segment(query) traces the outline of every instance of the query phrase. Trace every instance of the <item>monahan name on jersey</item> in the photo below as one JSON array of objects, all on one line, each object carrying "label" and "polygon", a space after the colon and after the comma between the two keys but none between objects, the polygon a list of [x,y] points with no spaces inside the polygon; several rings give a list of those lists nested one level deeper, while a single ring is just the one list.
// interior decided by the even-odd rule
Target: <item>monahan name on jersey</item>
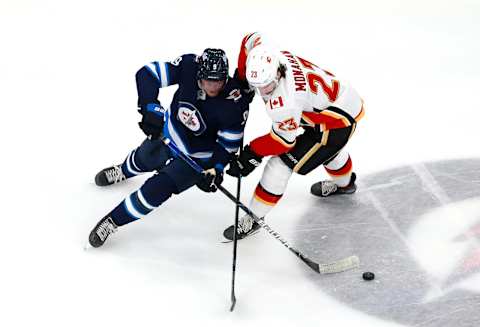
[{"label": "monahan name on jersey", "polygon": [[[254,152],[260,155],[277,155],[288,152],[295,144],[295,140],[299,132],[299,127],[317,127],[321,132],[355,125],[364,115],[363,101],[355,90],[348,84],[340,81],[331,73],[321,68],[309,61],[293,54],[288,51],[276,51],[280,63],[286,67],[285,77],[280,78],[278,85],[269,99],[264,99],[267,113],[272,121],[271,132],[254,140],[250,144]],[[243,39],[238,60],[239,76],[245,79],[246,63],[249,51],[260,44],[266,44],[260,33],[250,33]]]}]

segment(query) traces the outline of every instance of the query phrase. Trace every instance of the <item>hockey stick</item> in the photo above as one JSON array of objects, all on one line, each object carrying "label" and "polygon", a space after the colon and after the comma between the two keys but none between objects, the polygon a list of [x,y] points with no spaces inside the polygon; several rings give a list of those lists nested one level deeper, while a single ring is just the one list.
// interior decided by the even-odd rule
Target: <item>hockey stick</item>
[{"label": "hockey stick", "polygon": [[[232,269],[232,273],[231,296],[231,301],[232,303],[230,308],[230,312],[233,311],[236,304],[235,289],[235,281],[236,267],[237,245],[237,233],[239,213],[239,207],[236,203],[235,218],[234,222],[233,239],[233,250]],[[238,202],[240,200],[241,184],[241,175],[239,175],[237,181],[237,194],[236,198]],[[242,146],[240,149],[240,154],[242,151]]]},{"label": "hockey stick", "polygon": [[[294,248],[279,234],[275,231],[260,218],[254,214],[251,210],[238,200],[227,190],[222,185],[217,185],[217,188],[223,193],[241,209],[250,216],[263,228],[293,253],[313,270],[320,274],[336,273],[355,268],[359,266],[359,258],[356,256],[350,256],[340,260],[328,263],[319,264],[313,261]],[[203,172],[203,168],[199,166],[196,162],[187,155],[180,151],[175,144],[171,142],[168,138],[162,136],[161,139],[164,143],[172,152],[183,160],[199,173]]]}]

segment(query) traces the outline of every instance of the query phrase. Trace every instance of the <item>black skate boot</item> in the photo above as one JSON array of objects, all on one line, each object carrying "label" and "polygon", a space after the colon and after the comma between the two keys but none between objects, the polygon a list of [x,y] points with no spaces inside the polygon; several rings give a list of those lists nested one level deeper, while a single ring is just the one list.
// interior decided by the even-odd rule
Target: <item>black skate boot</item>
[{"label": "black skate boot", "polygon": [[311,194],[321,197],[325,197],[333,195],[344,194],[351,194],[355,192],[357,188],[355,182],[356,178],[356,174],[352,173],[350,181],[348,185],[344,187],[337,186],[334,182],[330,181],[321,181],[316,183],[311,186]]},{"label": "black skate boot", "polygon": [[100,220],[90,233],[89,238],[89,242],[91,246],[97,248],[103,245],[106,240],[110,234],[114,233],[118,229],[117,225],[113,222],[112,217],[106,216]]},{"label": "black skate boot", "polygon": [[[255,234],[261,227],[258,223],[253,220],[250,216],[246,215],[239,220],[237,230],[237,240],[239,240],[251,235]],[[223,234],[225,238],[231,241],[233,240],[234,230],[234,226],[232,225],[225,229]]]},{"label": "black skate boot", "polygon": [[95,181],[96,185],[101,186],[106,186],[121,182],[121,181],[126,180],[126,176],[123,173],[120,165],[114,165],[116,166],[109,167],[102,170],[95,176]]}]

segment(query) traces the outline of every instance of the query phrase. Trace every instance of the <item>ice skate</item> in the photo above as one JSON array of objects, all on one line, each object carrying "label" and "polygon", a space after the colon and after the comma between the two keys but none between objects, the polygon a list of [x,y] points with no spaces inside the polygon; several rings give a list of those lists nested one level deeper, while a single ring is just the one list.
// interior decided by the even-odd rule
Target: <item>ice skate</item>
[{"label": "ice skate", "polygon": [[91,246],[97,248],[103,245],[107,238],[116,231],[118,227],[113,221],[111,217],[107,216],[100,220],[90,233],[89,238],[89,242]]},{"label": "ice skate", "polygon": [[123,181],[126,180],[126,176],[123,173],[120,165],[114,165],[114,166],[106,168],[100,171],[95,177],[95,182],[97,186],[106,186],[118,183]]},{"label": "ice skate", "polygon": [[351,194],[355,192],[357,187],[355,183],[356,178],[356,174],[352,173],[350,181],[348,185],[344,187],[340,187],[332,181],[321,181],[316,183],[311,186],[311,194],[321,197],[327,197],[332,195],[345,194]]},{"label": "ice skate", "polygon": [[[237,240],[239,240],[256,233],[261,227],[258,223],[253,220],[250,216],[246,215],[239,219],[237,230]],[[223,234],[225,238],[231,241],[233,240],[234,230],[234,226],[232,225],[225,229],[225,230]]]}]

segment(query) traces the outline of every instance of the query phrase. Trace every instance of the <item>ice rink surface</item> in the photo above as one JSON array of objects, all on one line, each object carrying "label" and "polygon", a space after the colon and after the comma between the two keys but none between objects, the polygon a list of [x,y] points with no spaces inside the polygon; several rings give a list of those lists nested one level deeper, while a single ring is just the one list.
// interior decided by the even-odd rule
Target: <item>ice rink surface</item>
[{"label": "ice rink surface", "polygon": [[[0,286],[0,326],[308,326],[312,325],[385,327],[390,326],[480,326],[480,152],[479,141],[480,79],[480,3],[476,1],[292,1],[185,1],[170,3],[159,1],[18,1],[0,1],[0,104],[3,117],[0,130],[2,149],[2,214]],[[102,249],[83,250],[90,228],[122,199],[142,185],[143,176],[109,188],[97,188],[92,181],[97,171],[121,160],[144,139],[137,126],[135,72],[151,60],[170,60],[184,53],[200,53],[205,47],[221,47],[229,54],[232,74],[240,42],[244,34],[260,29],[283,47],[304,57],[351,83],[365,99],[366,115],[348,146],[360,186],[353,196],[319,199],[309,195],[309,185],[327,176],[321,169],[306,176],[294,176],[282,201],[270,214],[267,222],[297,248],[321,263],[354,254],[360,256],[361,268],[334,275],[317,276],[265,231],[239,243],[236,289],[237,307],[229,313],[232,247],[221,243],[223,229],[233,222],[235,207],[221,194],[204,194],[195,188],[173,198],[147,218],[119,230]],[[254,101],[246,131],[247,141],[267,132],[270,124],[259,99]],[[258,169],[242,183],[242,200],[247,203],[263,169]],[[375,271],[376,279],[367,283],[360,278],[363,271]],[[223,185],[234,193],[236,181],[228,177]],[[170,89],[160,94],[166,104],[174,90]]]}]

